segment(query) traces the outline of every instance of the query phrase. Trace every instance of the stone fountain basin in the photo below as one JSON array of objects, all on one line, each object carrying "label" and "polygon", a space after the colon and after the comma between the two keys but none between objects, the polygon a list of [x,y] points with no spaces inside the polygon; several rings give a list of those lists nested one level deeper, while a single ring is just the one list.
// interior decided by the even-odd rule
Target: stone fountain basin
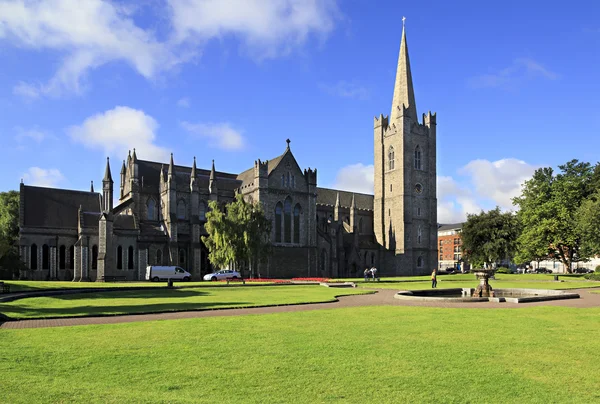
[{"label": "stone fountain basin", "polygon": [[398,299],[433,302],[454,302],[458,303],[469,302],[494,302],[523,303],[567,299],[580,298],[579,294],[567,291],[559,290],[523,289],[493,289],[495,297],[472,297],[475,290],[474,288],[451,288],[447,289],[434,289],[407,291],[399,291],[393,296]]}]

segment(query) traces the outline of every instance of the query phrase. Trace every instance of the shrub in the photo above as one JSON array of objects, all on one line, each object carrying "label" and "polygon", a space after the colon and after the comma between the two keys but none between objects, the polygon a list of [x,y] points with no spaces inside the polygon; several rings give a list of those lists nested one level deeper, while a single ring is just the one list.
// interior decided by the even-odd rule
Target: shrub
[{"label": "shrub", "polygon": [[600,272],[597,272],[593,273],[589,273],[585,275],[584,276],[585,279],[596,281],[600,281]]},{"label": "shrub", "polygon": [[595,268],[595,272],[598,273],[600,273],[600,265],[597,265]]},{"label": "shrub", "polygon": [[499,267],[498,269],[497,267],[496,273],[503,274],[509,274],[513,272],[508,268],[506,267]]}]

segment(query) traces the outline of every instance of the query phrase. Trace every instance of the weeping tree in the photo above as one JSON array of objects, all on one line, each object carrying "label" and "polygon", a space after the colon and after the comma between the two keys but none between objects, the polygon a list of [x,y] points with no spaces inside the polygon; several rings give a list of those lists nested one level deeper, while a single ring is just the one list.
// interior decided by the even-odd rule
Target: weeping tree
[{"label": "weeping tree", "polygon": [[203,236],[202,240],[209,251],[208,258],[215,267],[222,268],[234,264],[239,268],[243,268],[246,263],[252,276],[260,263],[266,261],[271,252],[270,236],[271,230],[271,222],[266,217],[260,203],[253,203],[245,201],[242,195],[238,194],[235,200],[223,208],[215,201],[209,202],[209,211],[206,215],[207,222],[204,226],[209,236]]},{"label": "weeping tree", "polygon": [[519,227],[518,222],[514,214],[510,212],[502,213],[498,206],[495,209],[477,214],[468,214],[466,223],[463,225],[461,234],[463,253],[474,266],[491,265],[513,255],[516,248],[516,242],[519,232]]}]

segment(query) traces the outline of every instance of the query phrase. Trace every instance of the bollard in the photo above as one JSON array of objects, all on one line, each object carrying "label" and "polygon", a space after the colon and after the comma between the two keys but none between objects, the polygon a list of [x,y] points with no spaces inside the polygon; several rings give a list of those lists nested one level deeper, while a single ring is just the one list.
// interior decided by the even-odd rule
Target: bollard
[{"label": "bollard", "polygon": [[168,284],[167,287],[169,288],[173,288],[173,281],[170,277],[168,280]]},{"label": "bollard", "polygon": [[554,275],[554,281],[559,281],[558,276],[559,275]]}]

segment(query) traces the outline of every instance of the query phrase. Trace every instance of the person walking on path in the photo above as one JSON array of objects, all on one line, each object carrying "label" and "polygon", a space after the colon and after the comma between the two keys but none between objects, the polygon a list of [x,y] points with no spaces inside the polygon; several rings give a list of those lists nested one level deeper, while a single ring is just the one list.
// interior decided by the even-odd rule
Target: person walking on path
[{"label": "person walking on path", "polygon": [[371,270],[371,274],[373,281],[374,282],[376,278],[376,274],[377,270],[374,266]]},{"label": "person walking on path", "polygon": [[370,271],[371,270],[367,267],[364,271],[364,278],[365,282],[368,282]]},{"label": "person walking on path", "polygon": [[432,288],[436,288],[437,286],[437,270],[438,269],[434,268],[432,274],[431,273]]}]

